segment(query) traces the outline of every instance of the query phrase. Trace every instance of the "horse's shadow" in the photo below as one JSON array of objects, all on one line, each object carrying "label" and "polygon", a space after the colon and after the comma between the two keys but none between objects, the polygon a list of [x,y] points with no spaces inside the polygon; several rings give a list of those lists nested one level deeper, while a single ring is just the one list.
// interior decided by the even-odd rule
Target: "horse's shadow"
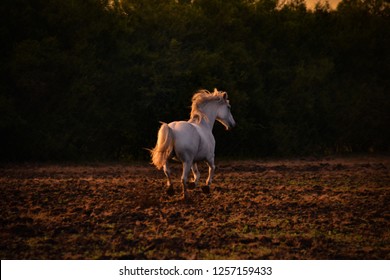
[{"label": "horse's shadow", "polygon": [[[191,182],[187,184],[187,190],[191,190],[192,192],[191,197],[190,195],[187,199],[183,200],[182,196],[181,196],[181,191],[175,190],[172,185],[166,190],[166,197],[171,198],[166,201],[173,202],[183,202],[187,204],[189,203],[193,203],[194,201],[194,197],[201,193],[209,197],[212,195],[210,188],[211,187],[206,185],[200,186],[196,186],[194,182]],[[178,196],[176,195],[180,195],[180,196]]]}]

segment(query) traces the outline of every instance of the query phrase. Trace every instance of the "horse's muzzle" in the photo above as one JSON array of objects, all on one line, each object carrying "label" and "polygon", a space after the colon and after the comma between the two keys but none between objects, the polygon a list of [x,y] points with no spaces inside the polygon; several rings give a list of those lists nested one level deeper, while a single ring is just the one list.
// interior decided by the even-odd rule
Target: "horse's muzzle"
[{"label": "horse's muzzle", "polygon": [[229,131],[233,129],[236,125],[236,122],[231,123],[233,122],[229,122],[228,126],[227,127],[228,132]]}]

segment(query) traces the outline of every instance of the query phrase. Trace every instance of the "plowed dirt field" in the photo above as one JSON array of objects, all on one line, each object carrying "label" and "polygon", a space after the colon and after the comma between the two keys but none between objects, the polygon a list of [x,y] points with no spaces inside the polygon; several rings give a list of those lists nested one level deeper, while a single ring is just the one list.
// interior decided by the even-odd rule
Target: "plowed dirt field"
[{"label": "plowed dirt field", "polygon": [[[146,163],[130,164],[49,165],[45,164],[0,165],[0,203],[1,218],[0,259],[390,259],[390,158],[381,156],[363,157],[314,159],[241,161],[217,161],[217,168],[210,194],[204,194],[200,187],[190,190],[191,201],[181,201],[180,165],[174,163],[173,170],[176,194],[172,196],[166,195],[164,174]],[[203,184],[207,174],[207,166],[199,164]]]}]

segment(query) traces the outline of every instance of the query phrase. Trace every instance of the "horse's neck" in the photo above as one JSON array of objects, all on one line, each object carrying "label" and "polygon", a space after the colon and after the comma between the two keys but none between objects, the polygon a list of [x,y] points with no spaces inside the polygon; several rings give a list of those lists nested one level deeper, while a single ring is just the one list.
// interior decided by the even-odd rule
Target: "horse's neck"
[{"label": "horse's neck", "polygon": [[206,117],[208,118],[203,118],[200,123],[200,125],[207,126],[212,132],[216,117],[217,116],[216,109],[217,109],[215,105],[216,104],[210,103],[205,105],[202,111],[203,111],[204,115],[208,116]]}]

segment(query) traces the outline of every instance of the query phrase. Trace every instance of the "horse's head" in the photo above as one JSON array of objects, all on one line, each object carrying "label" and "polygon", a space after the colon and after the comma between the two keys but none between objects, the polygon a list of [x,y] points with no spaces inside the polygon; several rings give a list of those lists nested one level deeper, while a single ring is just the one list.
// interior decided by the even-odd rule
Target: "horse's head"
[{"label": "horse's head", "polygon": [[[229,102],[227,93],[225,92],[221,92],[222,98],[217,110],[217,115],[216,120],[218,121],[225,126],[226,130],[230,130],[232,128],[236,125],[236,123],[231,113],[231,106]],[[215,90],[215,94],[217,92],[216,88]]]}]

